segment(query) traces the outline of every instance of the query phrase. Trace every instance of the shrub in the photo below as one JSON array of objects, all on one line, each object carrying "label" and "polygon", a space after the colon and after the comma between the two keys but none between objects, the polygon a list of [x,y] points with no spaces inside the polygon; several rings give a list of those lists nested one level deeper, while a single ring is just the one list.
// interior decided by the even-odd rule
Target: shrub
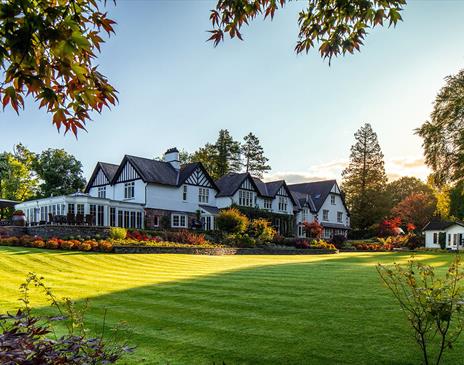
[{"label": "shrub", "polygon": [[382,221],[379,225],[379,229],[378,234],[380,237],[393,236],[398,235],[400,230],[399,227],[401,223],[401,219],[398,217],[394,217],[396,218],[387,219]]},{"label": "shrub", "polygon": [[75,241],[73,240],[66,240],[61,243],[61,248],[66,250],[70,250],[74,248],[75,246]]},{"label": "shrub", "polygon": [[[63,303],[59,302],[50,289],[34,274],[29,274],[25,283],[20,286],[23,305],[15,314],[0,315],[0,364],[51,364],[85,365],[90,364],[99,365],[116,363],[125,353],[133,351],[124,344],[119,344],[112,339],[109,343],[106,335],[104,321],[102,333],[95,338],[90,338],[84,324],[83,320],[85,313],[85,308],[78,308],[73,301],[65,298]],[[58,312],[60,316],[40,318],[33,315],[29,305],[30,301],[29,288],[31,284],[42,290],[54,309]],[[57,321],[63,324],[59,331],[64,334],[59,337],[56,334],[57,330],[56,325]]]},{"label": "shrub", "polygon": [[461,267],[461,257],[456,255],[445,276],[436,275],[434,266],[426,265],[412,258],[404,265],[395,264],[391,266],[377,265],[377,270],[381,278],[398,302],[413,330],[415,339],[421,351],[425,364],[440,364],[444,351],[453,348],[464,328],[464,290],[462,284],[464,277]]},{"label": "shrub", "polygon": [[113,250],[113,246],[111,242],[105,241],[100,241],[99,243],[99,247],[100,251],[107,252],[111,252]]},{"label": "shrub", "polygon": [[[203,245],[209,243],[206,239],[204,234],[192,232],[184,229],[185,230],[167,231],[163,232],[162,234],[165,241],[175,242],[180,243],[195,245]],[[149,240],[157,241],[161,241],[157,236]]]},{"label": "shrub", "polygon": [[241,233],[245,232],[249,223],[248,218],[237,209],[235,208],[231,208],[223,210],[222,209],[216,219],[218,229],[229,234]]},{"label": "shrub", "polygon": [[92,241],[84,241],[77,246],[79,250],[84,251],[88,251],[92,250]]},{"label": "shrub", "polygon": [[117,227],[111,227],[109,233],[109,237],[115,240],[121,240],[125,239],[127,235],[127,231],[125,228]]},{"label": "shrub", "polygon": [[33,241],[36,239],[42,239],[39,237],[33,237],[28,235],[24,235],[19,238],[20,242],[21,245],[26,246],[31,246]]},{"label": "shrub", "polygon": [[307,249],[311,248],[309,241],[305,239],[299,239],[295,242],[294,246],[298,249]]},{"label": "shrub", "polygon": [[235,247],[248,248],[255,247],[256,243],[256,240],[252,237],[251,237],[247,234],[242,234],[238,233],[234,234],[228,234],[224,240],[224,243],[229,246]]},{"label": "shrub", "polygon": [[310,243],[310,247],[316,249],[335,250],[336,250],[336,247],[334,245],[323,240],[315,240]]},{"label": "shrub", "polygon": [[276,230],[271,226],[269,221],[263,218],[258,218],[252,220],[249,224],[248,229],[249,235],[263,242],[271,242],[276,234]]},{"label": "shrub", "polygon": [[170,216],[164,215],[160,217],[160,221],[159,223],[161,228],[167,229],[170,228],[171,222]]},{"label": "shrub", "polygon": [[343,235],[334,235],[331,240],[331,243],[338,248],[341,248],[344,244],[346,241],[346,237]]},{"label": "shrub", "polygon": [[303,228],[307,235],[311,238],[317,239],[321,238],[322,232],[323,232],[323,228],[319,223],[318,221],[314,221],[310,223],[306,222],[303,222]]},{"label": "shrub", "polygon": [[45,243],[44,241],[39,239],[40,240],[34,240],[32,243],[32,247],[38,248],[42,248],[45,247]]},{"label": "shrub", "polygon": [[60,242],[56,239],[50,239],[45,243],[45,247],[51,249],[58,249],[60,246]]}]

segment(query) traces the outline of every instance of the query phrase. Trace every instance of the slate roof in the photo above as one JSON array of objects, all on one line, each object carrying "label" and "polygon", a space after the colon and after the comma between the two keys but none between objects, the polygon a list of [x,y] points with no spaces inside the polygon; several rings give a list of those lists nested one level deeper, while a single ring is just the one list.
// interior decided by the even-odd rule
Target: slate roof
[{"label": "slate roof", "polygon": [[198,206],[207,212],[213,215],[215,215],[219,214],[220,209],[214,206],[204,205],[200,205]]},{"label": "slate roof", "polygon": [[103,172],[110,182],[111,182],[118,169],[119,165],[112,164],[110,163],[98,162],[99,167],[101,168]]},{"label": "slate roof", "polygon": [[305,205],[308,205],[311,212],[317,212],[317,210],[313,201],[310,195],[294,191],[290,191],[294,199],[297,203],[298,209],[302,209]]},{"label": "slate roof", "polygon": [[423,227],[422,231],[432,231],[432,230],[436,231],[445,230],[455,224],[459,225],[464,227],[464,223],[459,221],[451,221],[443,220],[439,218],[434,218],[436,219],[433,219]]},{"label": "slate roof", "polygon": [[97,162],[96,166],[84,190],[85,193],[88,193],[91,186],[98,173],[99,170],[101,169],[108,180],[110,184],[118,170],[119,166],[114,164],[102,162]]},{"label": "slate roof", "polygon": [[[217,197],[225,197],[234,195],[241,185],[246,178],[251,175],[247,173],[230,173],[223,176],[215,182],[219,190]],[[258,187],[255,188],[259,191]]]},{"label": "slate roof", "polygon": [[[125,162],[128,160],[145,183],[153,183],[174,186],[181,186],[197,168],[200,168],[208,179],[213,187],[218,190],[216,185],[200,162],[189,163],[181,166],[180,170],[177,170],[168,162],[128,155],[126,155],[119,167],[120,171],[124,168]],[[113,180],[116,180],[117,176],[115,176]],[[114,184],[117,181],[113,181]]]},{"label": "slate roof", "polygon": [[313,182],[294,184],[288,185],[289,189],[294,192],[302,194],[309,195],[313,202],[316,213],[320,209],[322,205],[331,191],[332,187],[336,184],[336,180],[326,180],[322,181]]}]

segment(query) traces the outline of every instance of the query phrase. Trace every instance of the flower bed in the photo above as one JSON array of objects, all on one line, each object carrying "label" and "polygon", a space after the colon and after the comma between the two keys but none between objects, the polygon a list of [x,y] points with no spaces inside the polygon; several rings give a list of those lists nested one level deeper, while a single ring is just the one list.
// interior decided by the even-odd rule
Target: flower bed
[{"label": "flower bed", "polygon": [[25,235],[20,237],[14,237],[0,238],[0,246],[12,246],[29,247],[51,249],[76,250],[79,251],[90,251],[109,252],[113,251],[113,243],[106,240],[84,239],[79,240],[77,239],[71,239],[67,240],[56,238],[44,239],[40,237],[34,237]]}]

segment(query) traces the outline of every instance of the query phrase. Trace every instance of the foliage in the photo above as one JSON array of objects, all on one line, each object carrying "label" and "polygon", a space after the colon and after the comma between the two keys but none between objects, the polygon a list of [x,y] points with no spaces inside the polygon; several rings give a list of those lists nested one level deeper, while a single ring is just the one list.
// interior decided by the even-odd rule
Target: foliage
[{"label": "foliage", "polygon": [[[336,1],[308,0],[306,8],[300,11],[298,20],[299,28],[298,40],[294,50],[298,53],[307,52],[318,45],[321,57],[330,59],[341,54],[352,53],[360,49],[369,30],[388,21],[390,26],[395,25],[402,19],[400,13],[406,0],[368,0]],[[280,7],[284,7],[288,0],[259,0],[247,1],[219,0],[215,9],[211,11],[210,19],[213,27],[209,40],[214,42],[215,47],[223,40],[225,32],[229,34],[230,38],[236,37],[242,40],[241,29],[244,24],[248,24],[259,15],[273,19],[276,10]]]},{"label": "foliage", "polygon": [[109,237],[112,239],[118,240],[119,239],[125,239],[128,233],[126,229],[121,227],[111,227],[109,231]]},{"label": "foliage", "polygon": [[262,218],[258,218],[250,221],[248,227],[248,231],[251,237],[253,237],[262,242],[268,242],[272,241],[276,234],[276,230],[272,227],[267,219]]},{"label": "foliage", "polygon": [[331,242],[335,247],[340,248],[343,246],[347,239],[345,235],[334,235],[331,240]]},{"label": "foliage", "polygon": [[303,228],[305,232],[309,238],[318,239],[320,239],[323,231],[323,228],[321,224],[317,221],[310,222],[310,223],[305,221],[304,223],[303,221]]},{"label": "foliage", "polygon": [[398,217],[394,217],[394,218],[382,220],[380,224],[379,225],[378,234],[380,237],[393,236],[397,235],[399,234],[399,230],[401,223],[401,219]]},{"label": "foliage", "polygon": [[386,186],[386,192],[392,208],[412,194],[421,193],[428,196],[433,196],[434,192],[432,187],[419,179],[415,177],[409,176],[405,176],[388,183]]},{"label": "foliage", "polygon": [[464,219],[464,180],[457,183],[454,187],[450,189],[449,194],[449,215],[458,219]]},{"label": "foliage", "polygon": [[248,218],[237,209],[235,208],[230,208],[228,209],[221,210],[216,219],[216,222],[219,230],[229,234],[241,233],[245,232],[248,226],[249,222]]},{"label": "foliage", "polygon": [[32,197],[36,194],[38,183],[35,173],[33,169],[33,165],[36,159],[36,155],[30,151],[22,144],[14,146],[12,153],[8,152],[0,153],[0,198],[15,200],[20,201],[28,199]]},{"label": "foliage", "polygon": [[38,197],[44,197],[65,195],[81,191],[85,188],[86,181],[83,176],[82,163],[76,159],[73,155],[69,154],[63,149],[47,149],[37,156],[33,167],[37,175],[41,182],[39,188]]},{"label": "foliage", "polygon": [[[65,298],[60,302],[49,287],[44,284],[43,278],[33,273],[29,273],[25,281],[20,287],[22,307],[14,314],[0,315],[0,364],[56,364],[85,365],[90,364],[99,365],[115,363],[126,353],[132,352],[132,348],[116,343],[114,338],[110,341],[104,338],[105,322],[100,337],[90,338],[84,323],[84,318],[87,306],[80,308],[69,298]],[[57,312],[59,316],[41,318],[33,314],[30,305],[30,286],[40,289]],[[64,323],[67,332],[62,336],[58,337],[56,333],[56,323]]]},{"label": "foliage", "polygon": [[20,237],[12,237],[0,238],[0,246],[19,246],[39,248],[56,249],[70,250],[91,251],[111,252],[113,250],[113,246],[111,242],[105,240],[85,239],[80,240],[70,239],[67,240],[54,237],[47,240],[40,237],[33,237],[25,235]]},{"label": "foliage", "polygon": [[268,159],[264,155],[264,151],[257,136],[250,132],[248,135],[244,137],[244,142],[241,146],[241,151],[243,159],[243,164],[245,171],[250,173],[253,177],[254,176],[261,178],[263,177],[263,173],[270,171],[271,167],[267,165]]},{"label": "foliage", "polygon": [[257,242],[256,238],[255,238],[251,236],[247,233],[232,233],[226,235],[223,241],[224,244],[228,246],[234,247],[247,248],[251,248],[256,246]]},{"label": "foliage", "polygon": [[192,244],[161,240],[154,238],[146,241],[140,241],[133,239],[127,239],[113,242],[114,247],[134,246],[143,247],[148,247],[171,248],[216,248],[223,247],[223,245],[212,243],[206,240],[202,243],[194,243]]},{"label": "foliage", "polygon": [[96,52],[104,41],[101,37],[103,30],[108,34],[114,33],[113,26],[114,22],[101,12],[96,0],[81,0],[67,1],[45,0],[38,1],[11,0],[0,3],[0,69],[4,78],[0,82],[0,96],[4,107],[10,105],[17,113],[24,104],[24,96],[31,94],[41,107],[46,107],[47,111],[53,115],[53,123],[59,130],[63,125],[66,132],[70,130],[77,136],[78,129],[84,129],[85,124],[90,118],[89,112],[94,111],[101,112],[103,108],[115,103],[117,99],[115,90],[97,69],[93,62]]},{"label": "foliage", "polygon": [[[461,282],[464,276],[461,270],[461,257],[456,255],[444,278],[438,277],[433,266],[425,265],[412,257],[405,266],[394,263],[393,267],[377,264],[377,270],[381,278],[398,302],[401,308],[406,314],[408,320],[414,331],[414,337],[422,352],[425,365],[432,363],[440,364],[445,349],[451,349],[459,337],[464,328],[464,290]],[[437,355],[433,360],[433,347],[437,348]],[[438,337],[438,341],[433,340]]]},{"label": "foliage", "polygon": [[187,230],[177,230],[175,231],[166,231],[161,233],[162,238],[166,241],[174,242],[193,245],[204,245],[210,243],[206,239],[204,233],[197,233]]},{"label": "foliage", "polygon": [[412,223],[414,225],[421,228],[427,224],[433,216],[436,210],[436,200],[434,196],[430,194],[418,193],[412,193],[395,206],[392,210],[392,214],[393,214],[404,222]]},{"label": "foliage", "polygon": [[346,196],[346,202],[350,211],[350,218],[351,224],[354,228],[365,229],[377,222],[384,217],[387,212],[388,207],[385,189],[387,178],[385,172],[383,155],[377,138],[377,134],[373,131],[371,125],[367,123],[354,134],[356,142],[351,148],[350,161],[349,165],[342,173],[342,189]]},{"label": "foliage", "polygon": [[420,128],[416,129],[416,133],[423,139],[423,145],[426,164],[432,169],[434,182],[438,186],[448,183],[458,182],[464,178],[464,154],[462,153],[464,146],[464,70],[460,70],[456,75],[447,76],[445,86],[441,89],[436,97],[433,110],[430,117],[430,120],[425,122]]}]

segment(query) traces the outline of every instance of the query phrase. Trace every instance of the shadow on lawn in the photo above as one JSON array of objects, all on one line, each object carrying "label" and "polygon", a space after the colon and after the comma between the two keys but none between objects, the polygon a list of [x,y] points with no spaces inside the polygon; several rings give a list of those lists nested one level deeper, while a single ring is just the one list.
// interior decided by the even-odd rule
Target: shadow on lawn
[{"label": "shadow on lawn", "polygon": [[[294,364],[419,364],[421,359],[403,314],[388,292],[382,285],[373,266],[364,266],[367,260],[393,262],[392,253],[363,257],[342,256],[303,263],[268,265],[221,273],[188,280],[139,287],[90,298],[91,308],[88,318],[90,324],[99,324],[107,308],[107,322],[111,325],[123,320],[129,324],[123,335],[132,344],[137,346],[136,353],[121,363],[134,364],[213,364]],[[445,356],[445,363],[459,363],[464,346],[459,346]],[[426,255],[430,264],[444,259],[438,255]],[[395,258],[408,258],[406,254],[393,254]],[[48,313],[48,308],[39,308],[41,312]]]}]

